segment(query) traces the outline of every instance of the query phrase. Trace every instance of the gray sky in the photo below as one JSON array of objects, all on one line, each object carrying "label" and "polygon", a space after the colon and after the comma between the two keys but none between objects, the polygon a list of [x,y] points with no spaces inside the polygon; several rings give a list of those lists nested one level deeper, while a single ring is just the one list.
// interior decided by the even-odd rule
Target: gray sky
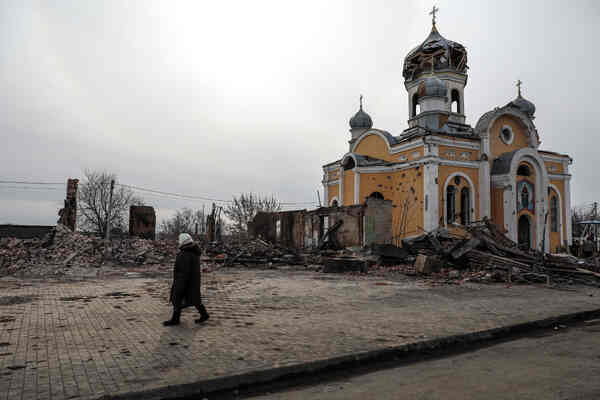
[{"label": "gray sky", "polygon": [[[365,94],[365,108],[374,120],[374,126],[398,134],[407,126],[407,98],[401,73],[404,56],[429,35],[431,2],[387,1],[148,1],[48,1],[4,0],[0,4],[0,180],[66,181],[66,177],[82,177],[85,169],[105,169],[119,174],[120,182],[164,191],[226,199],[245,190],[274,195],[286,202],[315,201],[322,174],[321,166],[347,152],[348,120],[357,110],[359,93]],[[438,29],[443,36],[466,45],[469,55],[469,80],[465,95],[467,122],[474,126],[485,110],[504,105],[516,96],[515,80],[523,80],[523,96],[537,104],[536,122],[544,149],[566,153],[573,157],[572,205],[600,200],[597,147],[600,116],[597,107],[600,82],[593,69],[600,61],[597,41],[600,36],[600,2],[515,1],[481,2],[438,1]],[[58,190],[15,189],[12,185],[0,185],[0,223],[53,224],[65,194],[63,187]],[[202,207],[202,203],[142,195],[163,217],[180,207]]]}]

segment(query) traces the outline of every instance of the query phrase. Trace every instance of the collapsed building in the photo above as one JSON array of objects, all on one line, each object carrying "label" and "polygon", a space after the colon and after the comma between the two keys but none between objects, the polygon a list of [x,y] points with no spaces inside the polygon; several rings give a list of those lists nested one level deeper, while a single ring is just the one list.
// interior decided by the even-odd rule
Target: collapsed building
[{"label": "collapsed building", "polygon": [[313,210],[299,210],[268,213],[259,212],[249,225],[249,235],[283,246],[299,249],[309,249],[322,247],[326,243],[335,248],[361,246],[366,246],[372,243],[392,243],[394,239],[392,235],[392,213],[393,205],[391,201],[370,197],[362,204],[343,207],[334,206],[330,207],[323,207]]}]

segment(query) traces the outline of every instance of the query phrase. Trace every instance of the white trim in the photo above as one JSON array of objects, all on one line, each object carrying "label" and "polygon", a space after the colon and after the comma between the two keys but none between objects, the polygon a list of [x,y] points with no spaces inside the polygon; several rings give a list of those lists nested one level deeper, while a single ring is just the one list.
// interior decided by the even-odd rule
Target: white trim
[{"label": "white trim", "polygon": [[461,172],[455,172],[449,175],[444,184],[442,193],[442,197],[443,217],[443,226],[447,228],[447,216],[446,193],[447,187],[450,182],[450,180],[456,176],[460,176],[466,179],[470,187],[471,191],[470,200],[471,204],[470,217],[471,222],[475,221],[475,200],[476,194],[475,187],[473,183],[469,177],[465,174]]},{"label": "white trim", "polygon": [[543,154],[544,153],[540,152],[540,156],[544,161],[561,163],[561,164],[570,159],[570,157],[566,155],[563,157],[556,156]]},{"label": "white trim", "polygon": [[341,179],[337,179],[337,180],[327,182],[326,184],[329,186],[336,185],[334,184],[339,184],[340,180]]},{"label": "white trim", "polygon": [[360,180],[360,174],[355,167],[354,172],[354,204],[359,204]]},{"label": "white trim", "polygon": [[331,204],[335,201],[339,202],[338,203],[338,206],[340,206],[340,203],[337,196],[334,196],[329,203],[328,203],[330,207],[334,206]]},{"label": "white trim", "polygon": [[453,147],[469,149],[474,150],[480,150],[481,147],[479,143],[468,142],[464,141],[442,138],[435,136],[427,136],[425,143],[435,143],[439,145],[449,146]]},{"label": "white trim", "polygon": [[[560,232],[560,246],[562,247],[564,244],[563,221],[563,211],[562,213],[563,202],[562,197],[560,192],[556,186],[550,183],[549,182],[548,187],[552,188],[557,194],[559,203],[558,207],[559,211],[558,219],[559,225],[558,223],[558,228]],[[552,205],[548,204],[549,210],[551,210],[550,206]],[[550,232],[551,230],[551,219],[550,220]],[[550,216],[551,217],[551,213]]]},{"label": "white trim", "polygon": [[414,142],[410,142],[392,146],[391,153],[391,154],[395,154],[401,152],[415,149],[420,147],[424,145],[424,143],[423,139],[418,139]]},{"label": "white trim", "polygon": [[412,168],[414,167],[431,163],[435,163],[441,165],[478,169],[480,166],[480,161],[463,161],[465,162],[441,159],[439,157],[431,156],[426,156],[417,160],[401,163],[399,162],[389,166],[368,166],[358,167],[357,170],[362,173],[390,172]]},{"label": "white trim", "polygon": [[[508,125],[503,125],[500,130],[500,139],[507,145],[509,145],[513,143],[515,136],[514,132],[510,126]],[[509,139],[505,139],[503,132],[505,129],[509,131],[510,135],[510,137]]]}]

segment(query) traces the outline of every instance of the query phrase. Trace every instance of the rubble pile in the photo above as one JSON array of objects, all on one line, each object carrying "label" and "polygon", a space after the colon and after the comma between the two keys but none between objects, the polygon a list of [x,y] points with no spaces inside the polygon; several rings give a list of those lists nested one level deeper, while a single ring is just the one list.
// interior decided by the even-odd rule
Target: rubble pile
[{"label": "rubble pile", "polygon": [[[6,238],[0,239],[0,276],[15,274],[27,274],[31,272],[42,275],[60,275],[68,269],[75,267],[98,267],[105,261],[104,242],[101,238],[88,236],[78,232],[74,232],[60,223],[45,239],[28,239]],[[118,265],[133,265],[171,263],[174,259],[177,249],[175,242],[169,241],[155,241],[136,238],[124,238],[111,241],[111,263]]]},{"label": "rubble pile", "polygon": [[552,255],[533,250],[522,250],[492,223],[488,219],[466,227],[456,226],[449,229],[440,229],[419,237],[403,240],[403,248],[417,256],[414,267],[418,273],[425,274],[439,273],[444,268],[452,267],[457,270],[469,269],[469,273],[457,273],[462,277],[468,274],[468,279],[474,281],[495,281],[558,284],[580,284],[600,286],[600,269],[597,263],[587,262],[568,255]]},{"label": "rubble pile", "polygon": [[264,241],[258,238],[252,239],[231,238],[221,242],[211,242],[204,244],[203,252],[205,256],[227,265],[240,264],[246,266],[260,264],[272,264],[279,263],[291,265],[304,264],[306,259],[298,254],[296,250],[273,244]]}]

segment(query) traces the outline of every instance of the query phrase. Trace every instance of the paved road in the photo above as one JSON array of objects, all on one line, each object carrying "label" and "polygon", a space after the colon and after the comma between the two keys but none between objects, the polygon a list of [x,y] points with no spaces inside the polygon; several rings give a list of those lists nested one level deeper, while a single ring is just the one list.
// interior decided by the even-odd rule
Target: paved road
[{"label": "paved road", "polygon": [[480,399],[484,400],[505,399],[570,399],[600,399],[600,323],[596,325],[587,325],[564,329],[541,336],[527,337],[462,354],[440,359],[426,361],[317,385],[274,394],[252,397],[253,400],[274,400],[319,399],[328,400],[375,399],[380,400],[395,399],[442,399],[447,400]]}]

